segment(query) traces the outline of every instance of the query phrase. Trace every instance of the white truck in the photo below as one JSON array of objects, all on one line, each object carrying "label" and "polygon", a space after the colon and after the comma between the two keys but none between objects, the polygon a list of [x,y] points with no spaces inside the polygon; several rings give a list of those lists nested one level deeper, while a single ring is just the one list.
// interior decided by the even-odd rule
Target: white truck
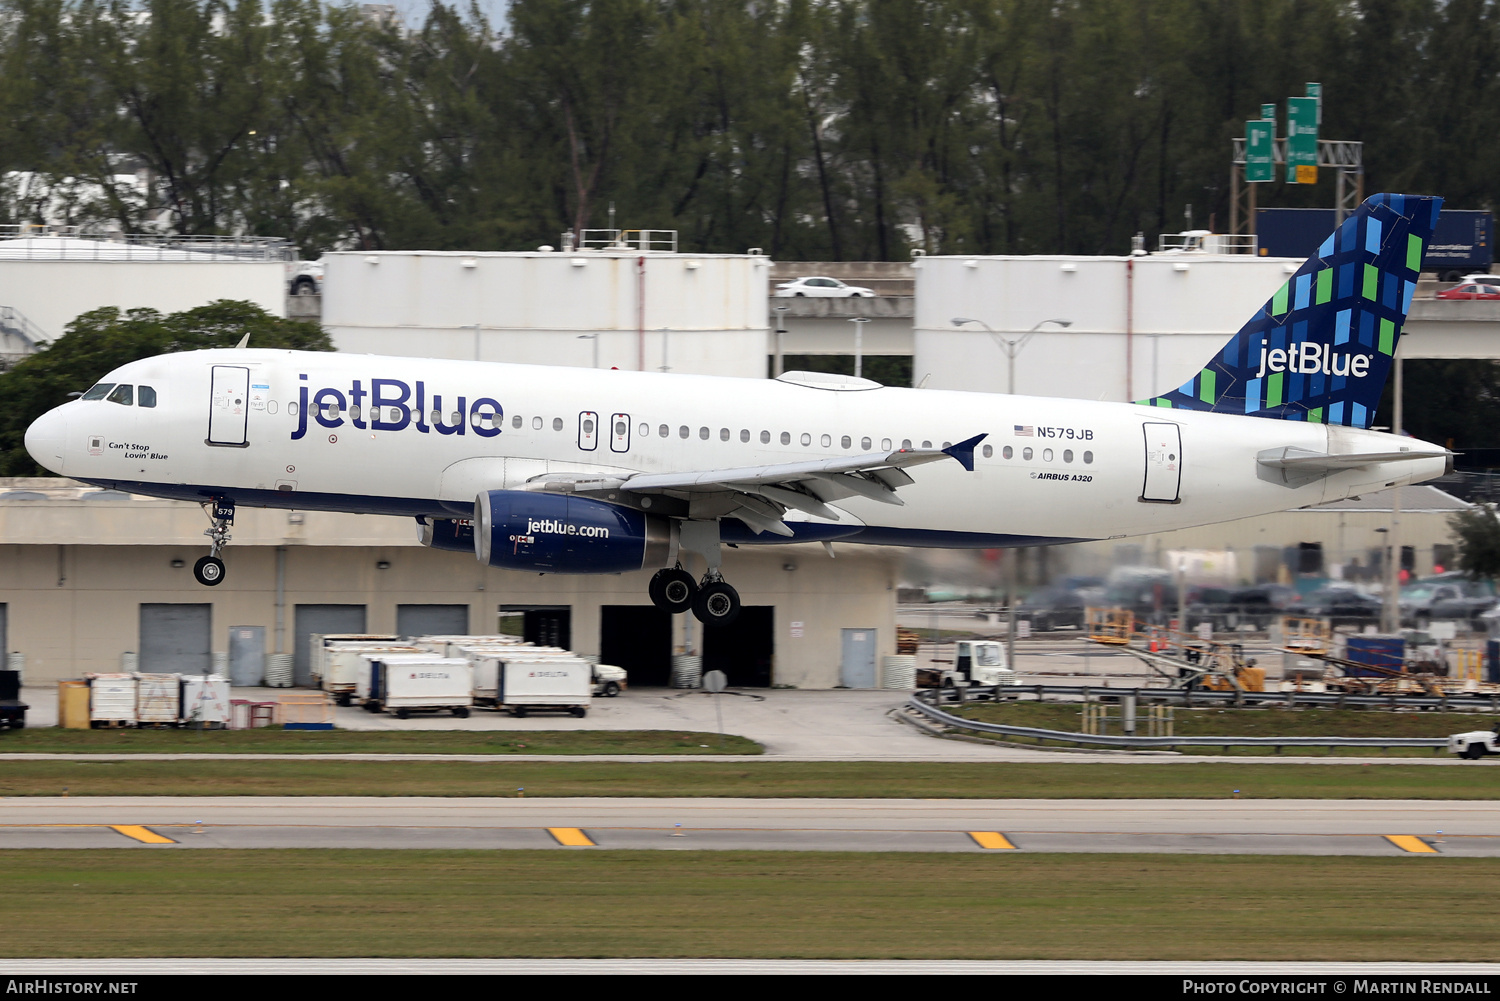
[{"label": "white truck", "polygon": [[601,664],[594,664],[592,678],[594,695],[611,698],[617,696],[627,685],[628,676],[626,670],[615,665]]},{"label": "white truck", "polygon": [[388,711],[399,719],[407,719],[415,711],[450,711],[457,718],[468,717],[473,698],[473,672],[468,660],[457,658],[443,658],[430,653],[367,653],[359,655],[368,667],[361,670],[355,694],[366,710],[372,712]]},{"label": "white truck", "polygon": [[593,688],[593,666],[581,658],[569,656],[563,657],[527,658],[520,655],[496,661],[496,686],[493,702],[496,708],[507,708],[514,717],[525,717],[533,710],[553,710],[566,711],[579,718],[586,716],[590,705]]},{"label": "white truck", "polygon": [[947,688],[963,686],[1014,686],[1020,684],[1019,676],[1007,666],[1006,649],[999,641],[956,641],[954,656],[950,666],[941,670],[941,686]]},{"label": "white truck", "polygon": [[1500,754],[1500,724],[1493,730],[1485,730],[1473,731],[1451,735],[1448,739],[1447,747],[1450,752],[1467,759],[1476,760],[1487,755]]}]

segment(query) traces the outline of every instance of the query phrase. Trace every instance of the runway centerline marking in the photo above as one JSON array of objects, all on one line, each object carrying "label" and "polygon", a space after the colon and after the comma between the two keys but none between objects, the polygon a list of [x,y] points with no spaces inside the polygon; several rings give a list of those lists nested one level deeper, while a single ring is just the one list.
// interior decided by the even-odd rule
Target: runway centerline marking
[{"label": "runway centerline marking", "polygon": [[113,830],[127,837],[146,844],[177,844],[175,840],[163,836],[140,825],[107,825]]},{"label": "runway centerline marking", "polygon": [[1017,850],[1016,846],[1003,834],[999,832],[983,831],[969,831],[969,835],[980,848],[995,850]]},{"label": "runway centerline marking", "polygon": [[1393,845],[1408,853],[1438,853],[1436,849],[1420,838],[1408,835],[1384,835],[1385,839]]},{"label": "runway centerline marking", "polygon": [[565,846],[587,847],[597,845],[581,829],[572,827],[548,827],[547,831],[560,845]]}]

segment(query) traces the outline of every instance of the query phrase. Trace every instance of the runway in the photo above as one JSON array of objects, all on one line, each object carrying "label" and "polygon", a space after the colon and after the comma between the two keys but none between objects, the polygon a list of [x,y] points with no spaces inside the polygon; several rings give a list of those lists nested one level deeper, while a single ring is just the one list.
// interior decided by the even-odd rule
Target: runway
[{"label": "runway", "polygon": [[1466,801],[1188,800],[1048,800],[608,799],[272,797],[136,797],[26,798],[0,799],[0,848],[129,848],[155,850],[252,848],[441,849],[600,851],[627,849],[676,850],[901,851],[1015,854],[1049,852],[1500,857],[1500,803]]}]

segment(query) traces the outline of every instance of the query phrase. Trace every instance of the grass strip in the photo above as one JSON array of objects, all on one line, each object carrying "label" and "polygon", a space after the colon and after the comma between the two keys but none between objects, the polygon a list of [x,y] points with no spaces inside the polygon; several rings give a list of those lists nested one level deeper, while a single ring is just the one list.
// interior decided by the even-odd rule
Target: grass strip
[{"label": "grass strip", "polygon": [[682,754],[687,755],[760,754],[764,748],[748,738],[724,735],[702,732],[661,730],[472,731],[468,730],[292,731],[269,727],[245,730],[140,729],[75,730],[49,727],[0,732],[0,752],[69,753],[368,753],[527,754]]},{"label": "grass strip", "polygon": [[512,796],[523,786],[527,797],[672,797],[998,798],[1227,799],[1237,789],[1242,798],[1483,800],[1500,798],[1500,769],[1477,763],[1456,767],[1412,765],[1288,765],[1217,762],[1171,764],[1119,763],[782,762],[523,762],[498,759],[492,762],[415,761],[369,762],[334,760],[8,761],[0,772],[0,796],[104,795],[115,796]]},{"label": "grass strip", "polygon": [[1500,919],[1492,900],[1500,859],[1067,854],[998,856],[897,853],[276,850],[206,851],[120,849],[0,851],[10,894],[25,903],[23,920],[12,922],[0,943],[3,956],[124,957],[181,956],[936,958],[1224,960],[1469,961],[1493,958]]}]

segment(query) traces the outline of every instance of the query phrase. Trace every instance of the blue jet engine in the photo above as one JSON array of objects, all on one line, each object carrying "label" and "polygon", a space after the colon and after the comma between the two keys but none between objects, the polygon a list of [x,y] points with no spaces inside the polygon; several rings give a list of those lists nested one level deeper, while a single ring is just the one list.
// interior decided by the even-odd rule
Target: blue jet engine
[{"label": "blue jet engine", "polygon": [[627,572],[666,565],[670,550],[671,528],[669,520],[620,505],[570,495],[498,490],[478,494],[474,529],[474,549],[479,561],[495,567],[536,572],[593,574]]}]

